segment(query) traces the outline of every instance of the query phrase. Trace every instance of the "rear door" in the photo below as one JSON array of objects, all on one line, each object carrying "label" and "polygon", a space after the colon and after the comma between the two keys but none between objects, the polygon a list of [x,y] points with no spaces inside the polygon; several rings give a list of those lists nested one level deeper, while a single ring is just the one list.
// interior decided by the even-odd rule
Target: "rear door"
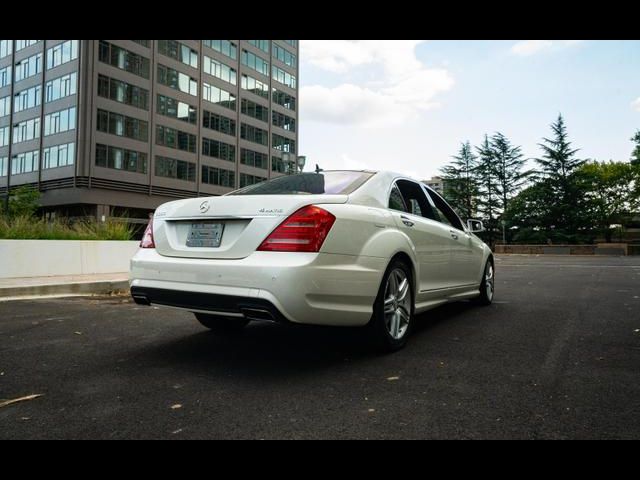
[{"label": "rear door", "polygon": [[449,232],[440,224],[431,219],[431,208],[424,192],[418,183],[404,179],[400,179],[395,182],[390,194],[389,205],[397,227],[409,237],[414,245],[419,264],[418,280],[421,293],[449,288],[454,284],[450,274],[451,268],[451,240]]},{"label": "rear door", "polygon": [[451,276],[456,286],[465,286],[477,284],[478,274],[481,268],[482,256],[482,249],[478,242],[474,242],[472,235],[468,233],[459,217],[440,195],[431,189],[425,187],[431,201],[432,206],[439,222],[448,230],[451,240]]}]

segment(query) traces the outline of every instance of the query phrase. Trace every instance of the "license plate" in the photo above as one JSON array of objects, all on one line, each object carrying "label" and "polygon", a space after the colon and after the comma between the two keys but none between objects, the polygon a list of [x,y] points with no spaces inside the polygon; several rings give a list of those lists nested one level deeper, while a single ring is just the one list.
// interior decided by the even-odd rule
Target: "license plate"
[{"label": "license plate", "polygon": [[186,243],[187,247],[219,247],[220,245],[225,223],[199,222],[201,223],[191,223]]}]

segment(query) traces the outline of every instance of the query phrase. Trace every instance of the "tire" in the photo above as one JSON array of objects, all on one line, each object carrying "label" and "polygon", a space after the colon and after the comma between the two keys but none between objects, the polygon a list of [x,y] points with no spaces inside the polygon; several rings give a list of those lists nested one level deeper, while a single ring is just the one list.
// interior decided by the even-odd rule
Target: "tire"
[{"label": "tire", "polygon": [[[367,327],[369,331],[369,337],[376,350],[387,353],[399,350],[405,346],[412,329],[414,312],[413,295],[413,283],[410,269],[403,261],[394,259],[386,270],[374,304],[372,317]],[[406,285],[402,286],[406,279]]]},{"label": "tire", "polygon": [[199,313],[194,313],[197,320],[204,326],[216,333],[223,334],[239,334],[249,322],[249,320],[242,318],[237,318],[223,317]]},{"label": "tire", "polygon": [[483,273],[483,277],[479,286],[480,294],[475,300],[475,304],[486,306],[491,304],[494,296],[495,282],[495,271],[494,264],[491,258],[489,258],[486,263]]}]

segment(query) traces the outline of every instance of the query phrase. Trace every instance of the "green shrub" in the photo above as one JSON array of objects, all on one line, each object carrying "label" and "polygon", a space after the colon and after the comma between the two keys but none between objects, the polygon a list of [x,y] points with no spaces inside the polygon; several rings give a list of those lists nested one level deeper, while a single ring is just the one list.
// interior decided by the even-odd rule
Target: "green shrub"
[{"label": "green shrub", "polygon": [[50,221],[28,215],[19,215],[10,217],[6,216],[0,216],[0,239],[38,239],[61,240],[132,240],[134,232],[133,226],[121,220],[116,219],[110,219],[105,222],[99,222],[95,220],[86,220],[71,222],[65,219],[57,219]]}]

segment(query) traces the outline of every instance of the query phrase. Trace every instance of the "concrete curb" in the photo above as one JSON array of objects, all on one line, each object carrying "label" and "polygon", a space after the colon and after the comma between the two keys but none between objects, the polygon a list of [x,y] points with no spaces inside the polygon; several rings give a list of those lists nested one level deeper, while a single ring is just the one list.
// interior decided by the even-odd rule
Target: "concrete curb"
[{"label": "concrete curb", "polygon": [[70,283],[26,285],[20,286],[0,287],[0,301],[9,297],[13,299],[21,297],[38,296],[48,296],[57,295],[62,296],[67,295],[95,294],[126,293],[129,291],[129,284],[128,280],[108,280],[104,281],[72,282]]}]

